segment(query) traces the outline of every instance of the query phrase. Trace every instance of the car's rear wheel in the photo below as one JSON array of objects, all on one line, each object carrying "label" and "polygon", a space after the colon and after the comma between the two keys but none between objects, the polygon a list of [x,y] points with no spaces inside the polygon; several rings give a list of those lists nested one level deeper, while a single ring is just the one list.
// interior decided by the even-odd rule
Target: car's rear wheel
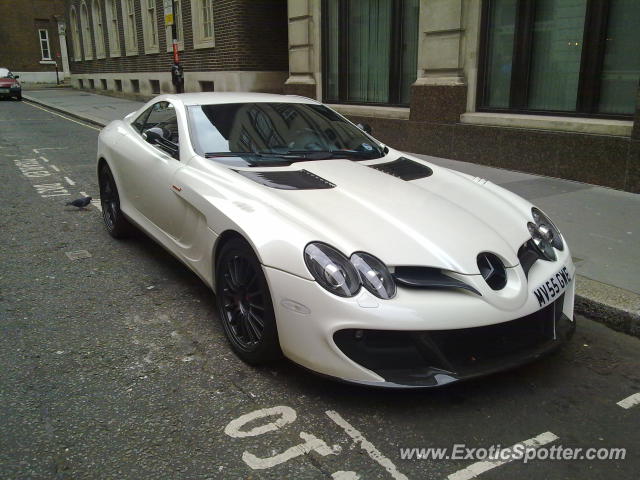
[{"label": "car's rear wheel", "polygon": [[244,240],[238,238],[230,240],[223,246],[216,263],[216,302],[225,333],[233,349],[242,360],[250,364],[261,364],[278,359],[282,356],[280,348],[272,300],[262,267],[251,246]]},{"label": "car's rear wheel", "polygon": [[109,234],[115,238],[125,238],[132,232],[133,228],[120,209],[120,202],[117,187],[111,171],[108,165],[104,162],[99,169],[99,178],[100,198],[104,223]]}]

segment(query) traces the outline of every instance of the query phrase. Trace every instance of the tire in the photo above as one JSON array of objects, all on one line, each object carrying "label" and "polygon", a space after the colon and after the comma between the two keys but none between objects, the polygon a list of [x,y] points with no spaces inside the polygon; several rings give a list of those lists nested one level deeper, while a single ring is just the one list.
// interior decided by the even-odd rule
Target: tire
[{"label": "tire", "polygon": [[126,218],[120,209],[119,195],[115,181],[111,171],[108,165],[105,163],[99,167],[99,176],[100,199],[101,203],[103,220],[108,233],[113,237],[118,239],[125,238],[131,234],[134,230],[132,225]]},{"label": "tire", "polygon": [[276,321],[271,296],[261,264],[250,245],[242,239],[231,239],[223,246],[216,263],[216,301],[220,318],[227,338],[234,352],[245,362],[252,365],[264,364],[281,358],[282,354],[279,343]]},{"label": "tire", "polygon": [[19,94],[16,96],[16,100],[19,101],[23,100],[22,99],[22,95],[20,94]]}]

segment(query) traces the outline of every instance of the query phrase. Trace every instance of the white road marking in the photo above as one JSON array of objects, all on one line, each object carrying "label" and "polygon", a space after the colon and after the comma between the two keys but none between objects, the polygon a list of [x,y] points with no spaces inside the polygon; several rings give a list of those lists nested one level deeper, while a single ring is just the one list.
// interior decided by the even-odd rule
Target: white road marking
[{"label": "white road marking", "polygon": [[75,251],[65,252],[65,254],[71,261],[86,258],[90,258],[92,255],[86,250],[77,250],[79,251]]},{"label": "white road marking", "polygon": [[[58,114],[53,112],[49,110],[38,106],[29,102],[22,102],[25,104],[30,106],[41,110],[56,116],[60,117],[77,124],[93,129],[97,131],[100,131],[101,129],[86,124],[72,119],[63,115]],[[42,148],[38,150],[41,150],[45,148]]]},{"label": "white road marking", "polygon": [[359,480],[360,476],[355,473],[357,472],[349,471],[338,471],[332,474],[332,479],[335,480]]},{"label": "white road marking", "polygon": [[38,177],[50,176],[52,174],[35,159],[14,159],[14,162],[24,176],[31,178]]},{"label": "white road marking", "polygon": [[[47,157],[42,156],[38,157],[43,161],[47,163],[50,161],[46,158]],[[38,153],[37,151],[36,153]]]},{"label": "white road marking", "polygon": [[59,150],[66,149],[69,147],[42,147],[38,149],[33,149],[31,150],[35,153],[40,153],[40,150]]},{"label": "white road marking", "polygon": [[60,183],[50,183],[52,184],[47,184],[33,185],[39,195],[44,198],[48,197],[57,196],[66,196],[70,195],[67,189]]},{"label": "white road marking", "polygon": [[76,182],[75,182],[68,177],[66,175],[64,178],[67,183],[72,186],[76,185]]},{"label": "white road marking", "polygon": [[50,167],[57,172],[60,172],[60,169],[55,165],[51,164]]},{"label": "white road marking", "polygon": [[[514,460],[514,455],[509,455],[509,460],[502,460],[498,459],[489,461],[483,461],[477,462],[463,469],[453,473],[448,476],[448,480],[469,480],[489,470]],[[532,448],[536,448],[552,442],[560,438],[551,432],[545,432],[535,437],[521,442],[503,450],[513,450],[516,446],[521,445]]]},{"label": "white road marking", "polygon": [[386,457],[356,429],[350,424],[336,411],[329,410],[324,413],[346,432],[351,438],[357,444],[375,461],[381,465],[395,480],[408,480],[408,477],[402,473],[398,471],[396,467],[391,460]]},{"label": "white road marking", "polygon": [[[91,205],[93,205],[98,211],[102,212],[102,208],[101,203],[99,199],[92,199],[91,201]],[[86,193],[87,192],[82,191],[78,193],[84,197],[90,196]]]},{"label": "white road marking", "polygon": [[242,458],[247,465],[253,469],[267,469],[286,462],[299,456],[305,455],[313,451],[323,456],[337,454],[324,441],[311,434],[300,432],[300,436],[305,442],[291,447],[283,452],[270,457],[262,458],[256,456],[248,451],[243,451]]},{"label": "white road marking", "polygon": [[636,393],[618,402],[616,404],[625,409],[628,409],[634,406],[639,405],[640,405],[640,393]]},{"label": "white road marking", "polygon": [[[252,437],[276,430],[295,421],[297,417],[295,410],[287,406],[275,406],[277,407],[259,409],[241,416],[228,423],[224,430],[224,433],[234,438]],[[274,416],[279,416],[275,421],[255,427],[247,431],[241,429],[245,424],[260,418],[271,417]]]}]

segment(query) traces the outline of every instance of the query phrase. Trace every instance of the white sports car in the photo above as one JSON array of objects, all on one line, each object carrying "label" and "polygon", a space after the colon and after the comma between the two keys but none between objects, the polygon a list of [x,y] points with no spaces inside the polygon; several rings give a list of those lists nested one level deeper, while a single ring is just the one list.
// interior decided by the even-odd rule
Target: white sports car
[{"label": "white sports car", "polygon": [[568,339],[574,331],[574,266],[564,238],[545,214],[525,200],[489,182],[437,166],[388,147],[371,137],[366,126],[357,126],[323,104],[303,97],[248,93],[199,93],[159,96],[123,119],[112,122],[100,132],[97,155],[99,184],[105,226],[113,237],[125,236],[133,224],[142,229],[199,275],[215,292],[220,318],[231,346],[242,360],[255,365],[284,355],[310,370],[348,382],[387,387],[433,387],[510,368],[547,354]]}]

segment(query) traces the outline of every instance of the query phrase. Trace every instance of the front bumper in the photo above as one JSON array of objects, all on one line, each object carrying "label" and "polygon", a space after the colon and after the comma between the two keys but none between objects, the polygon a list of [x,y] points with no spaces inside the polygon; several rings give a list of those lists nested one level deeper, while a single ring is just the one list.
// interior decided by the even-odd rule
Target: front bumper
[{"label": "front bumper", "polygon": [[21,95],[21,87],[16,88],[12,87],[0,87],[0,97],[16,97]]},{"label": "front bumper", "polygon": [[[481,296],[467,291],[442,291],[399,288],[396,297],[390,301],[377,299],[364,289],[353,298],[338,298],[314,282],[266,266],[265,271],[272,295],[281,347],[287,357],[313,371],[345,381],[373,386],[399,388],[434,387],[507,369],[532,361],[554,350],[571,337],[575,327],[573,318],[575,279],[569,284],[563,294],[542,308],[532,291],[564,266],[573,278],[575,271],[569,252],[566,248],[555,262],[537,262],[526,275],[520,266],[510,268],[508,287],[498,292],[484,289]],[[473,276],[474,285],[481,289],[481,276]]]},{"label": "front bumper", "polygon": [[[555,350],[571,337],[575,329],[575,323],[562,313],[563,298],[559,298],[554,303],[528,316],[507,322],[487,326],[453,330],[412,331],[359,330],[349,329],[339,330],[334,335],[334,340],[342,352],[355,362],[385,378],[384,387],[435,387],[461,380],[487,375],[519,366],[537,359]],[[371,385],[381,385],[374,383],[362,382]]]}]

